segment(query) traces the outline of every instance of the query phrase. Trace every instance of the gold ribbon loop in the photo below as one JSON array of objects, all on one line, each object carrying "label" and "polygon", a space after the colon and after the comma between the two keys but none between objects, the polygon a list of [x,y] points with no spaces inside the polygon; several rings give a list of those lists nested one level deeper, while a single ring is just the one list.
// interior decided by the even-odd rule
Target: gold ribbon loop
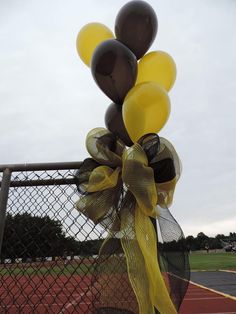
[{"label": "gold ribbon loop", "polygon": [[121,170],[119,167],[114,170],[111,168],[107,166],[100,166],[96,168],[95,168],[91,174],[89,178],[89,181],[85,190],[88,192],[95,192],[104,190],[112,188],[116,186],[118,181],[119,175]]},{"label": "gold ribbon loop", "polygon": [[96,128],[91,130],[88,134],[86,138],[86,146],[87,150],[94,160],[98,161],[101,165],[105,165],[113,167],[121,166],[121,157],[125,147],[124,143],[120,140],[116,140],[115,136],[105,128]]}]

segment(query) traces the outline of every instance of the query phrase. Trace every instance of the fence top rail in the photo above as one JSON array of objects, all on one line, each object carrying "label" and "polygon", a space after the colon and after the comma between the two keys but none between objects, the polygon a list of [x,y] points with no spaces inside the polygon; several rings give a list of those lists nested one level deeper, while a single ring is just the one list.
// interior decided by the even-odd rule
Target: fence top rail
[{"label": "fence top rail", "polygon": [[81,166],[82,162],[75,161],[73,162],[62,162],[42,163],[34,163],[14,164],[0,164],[0,172],[4,172],[4,170],[8,169],[12,172],[25,171],[34,171],[53,170],[60,170],[77,169]]}]

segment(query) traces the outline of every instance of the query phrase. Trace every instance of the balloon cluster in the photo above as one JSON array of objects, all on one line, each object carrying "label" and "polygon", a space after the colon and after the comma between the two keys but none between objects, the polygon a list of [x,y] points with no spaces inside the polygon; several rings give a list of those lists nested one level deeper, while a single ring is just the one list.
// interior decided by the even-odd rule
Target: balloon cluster
[{"label": "balloon cluster", "polygon": [[136,0],[128,3],[122,7],[117,16],[115,22],[115,37],[109,28],[100,23],[90,23],[84,26],[80,31],[78,35],[76,44],[78,53],[84,63],[90,67],[94,79],[99,87],[113,102],[108,108],[105,115],[105,123],[108,130],[115,134],[129,147],[143,136],[150,133],[156,133],[160,131],[168,119],[170,112],[170,101],[167,93],[174,84],[176,76],[176,68],[175,63],[171,56],[167,53],[162,51],[153,51],[146,54],[154,40],[157,32],[158,24],[157,18],[154,10],[147,2]]}]

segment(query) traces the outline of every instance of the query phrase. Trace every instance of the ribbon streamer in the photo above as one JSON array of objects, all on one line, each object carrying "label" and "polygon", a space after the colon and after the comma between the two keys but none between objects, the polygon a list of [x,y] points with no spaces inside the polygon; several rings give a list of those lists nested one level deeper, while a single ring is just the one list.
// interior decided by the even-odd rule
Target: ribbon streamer
[{"label": "ribbon streamer", "polygon": [[[92,306],[98,310],[102,308],[109,308],[109,313],[117,313],[118,309],[125,309],[127,313],[154,314],[156,310],[165,314],[177,313],[186,291],[189,278],[189,266],[185,248],[179,246],[183,237],[182,230],[169,212],[168,207],[172,202],[175,186],[179,178],[181,170],[180,161],[172,145],[165,139],[152,134],[141,138],[139,142],[127,149],[123,143],[107,130],[102,128],[96,128],[89,132],[86,141],[86,147],[92,158],[86,159],[76,174],[78,189],[81,195],[76,204],[77,209],[96,224],[99,224],[109,233],[100,250],[96,268],[95,283],[100,285],[101,289]],[[134,302],[130,306],[119,303],[119,298],[115,301],[108,289],[113,290],[104,286],[111,284],[112,277],[117,290],[122,278],[123,288],[133,296]],[[158,243],[157,234],[150,217],[158,220],[161,233],[164,243]],[[109,274],[109,265],[117,266],[116,271]],[[175,251],[170,250],[175,243]],[[101,276],[101,272],[109,275]],[[166,227],[170,230],[168,234]]]}]

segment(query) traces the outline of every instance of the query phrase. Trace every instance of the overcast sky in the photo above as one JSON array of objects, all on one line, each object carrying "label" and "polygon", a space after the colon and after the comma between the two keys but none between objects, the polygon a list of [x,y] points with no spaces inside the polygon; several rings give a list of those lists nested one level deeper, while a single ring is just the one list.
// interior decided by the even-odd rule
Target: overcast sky
[{"label": "overcast sky", "polygon": [[[88,156],[84,145],[87,132],[94,127],[104,126],[104,113],[111,102],[96,85],[89,70],[78,57],[75,46],[76,36],[81,27],[90,22],[101,22],[113,30],[115,17],[119,10],[127,1],[93,0],[63,0],[0,0],[0,164],[11,163],[68,161],[82,160]],[[174,202],[171,211],[187,235],[191,234],[195,235],[201,231],[209,235],[236,231],[236,208],[235,204],[236,182],[236,149],[235,145],[236,125],[235,121],[236,113],[236,1],[232,0],[149,0],[155,10],[159,21],[159,27],[156,39],[150,50],[164,50],[173,57],[177,65],[177,80],[170,94],[172,109],[170,118],[160,134],[172,142],[180,156],[183,164],[183,172],[177,188]]]}]

